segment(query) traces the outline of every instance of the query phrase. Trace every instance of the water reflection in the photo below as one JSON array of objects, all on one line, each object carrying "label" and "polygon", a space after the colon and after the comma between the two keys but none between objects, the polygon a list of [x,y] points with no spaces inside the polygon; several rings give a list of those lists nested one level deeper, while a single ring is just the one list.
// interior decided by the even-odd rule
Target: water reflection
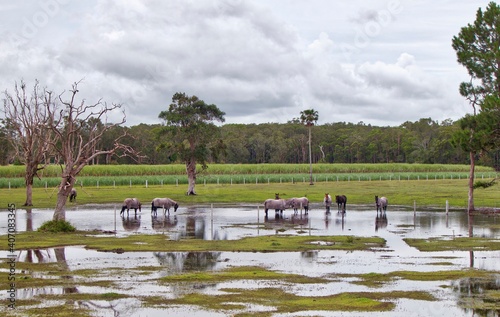
[{"label": "water reflection", "polygon": [[[17,261],[31,263],[58,263],[58,269],[64,272],[69,272],[70,270],[66,260],[65,247],[60,248],[42,249],[31,249],[20,251]],[[24,299],[29,299],[39,295],[56,294],[63,294],[78,293],[77,287],[73,286],[66,287],[54,287],[32,288],[23,288],[16,291],[17,298]],[[62,273],[61,278],[68,279],[73,279],[72,275]],[[44,276],[36,276],[40,278],[47,278]]]},{"label": "water reflection", "polygon": [[128,216],[123,215],[122,218],[122,224],[124,229],[128,232],[136,232],[140,229],[141,223],[141,216],[139,215],[134,215]]},{"label": "water reflection", "polygon": [[386,213],[377,213],[375,220],[375,232],[378,232],[379,229],[383,229],[387,227],[388,221]]},{"label": "water reflection", "polygon": [[177,216],[175,216],[171,217],[167,215],[158,217],[159,216],[154,216],[152,215],[151,223],[152,225],[152,229],[159,231],[171,230],[177,226],[178,222]]},{"label": "water reflection", "polygon": [[167,267],[169,275],[185,272],[194,271],[208,271],[213,270],[220,258],[222,252],[154,252],[154,256],[157,258],[160,265]]},{"label": "water reflection", "polygon": [[480,278],[465,278],[453,283],[453,290],[459,294],[459,305],[462,306],[465,312],[474,316],[500,316],[500,305],[498,305],[498,296],[496,295],[500,290],[500,278],[498,277],[493,280],[488,280]]}]

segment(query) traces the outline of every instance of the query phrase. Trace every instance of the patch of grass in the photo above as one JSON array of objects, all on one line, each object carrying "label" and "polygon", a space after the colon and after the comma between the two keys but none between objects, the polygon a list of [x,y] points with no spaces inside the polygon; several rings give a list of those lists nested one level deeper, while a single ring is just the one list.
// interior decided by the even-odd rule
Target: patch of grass
[{"label": "patch of grass", "polygon": [[45,316],[60,317],[58,316],[64,317],[68,316],[77,317],[89,317],[93,316],[92,311],[80,305],[71,305],[67,303],[66,304],[54,306],[50,306],[41,308],[35,308],[27,309],[26,312],[28,316]]},{"label": "patch of grass", "polygon": [[50,221],[44,222],[38,229],[39,232],[64,233],[65,232],[74,232],[77,230],[76,229],[72,224],[67,221],[59,220],[52,220]]},{"label": "patch of grass", "polygon": [[[63,237],[61,234],[37,232],[25,232],[16,234],[16,249],[35,249],[76,245],[82,245],[90,249],[113,252],[142,251],[162,251],[167,252],[180,251],[230,251],[253,252],[274,252],[320,250],[366,250],[385,246],[385,240],[378,237],[327,236],[288,236],[284,235],[270,236],[247,237],[239,240],[210,240],[188,239],[175,241],[169,240],[167,236],[160,234],[153,235],[145,234],[130,235],[125,237],[105,236],[98,236],[85,232],[65,233]],[[0,249],[6,250],[8,244],[4,244]],[[314,243],[317,241],[327,242],[323,244]],[[0,239],[8,239],[4,234]]]},{"label": "patch of grass", "polygon": [[433,238],[425,239],[419,239],[407,238],[403,239],[407,244],[418,249],[420,251],[448,251],[452,250],[457,251],[496,251],[500,250],[500,240],[493,240],[488,238],[472,237],[460,237],[452,239]]},{"label": "patch of grass", "polygon": [[391,273],[391,275],[400,277],[408,280],[423,281],[435,281],[452,280],[456,280],[464,278],[487,278],[492,276],[492,272],[470,269],[464,270],[451,270],[439,271],[427,272],[405,271],[398,271]]},{"label": "patch of grass", "polygon": [[[431,295],[424,292],[411,292],[397,291],[395,292],[345,293],[327,296],[298,296],[277,288],[262,288],[260,289],[221,289],[226,293],[221,295],[193,294],[189,294],[183,297],[175,299],[163,299],[159,306],[182,305],[195,305],[203,307],[208,310],[223,311],[229,309],[242,308],[248,303],[266,306],[274,313],[293,313],[303,311],[356,311],[360,312],[381,311],[389,311],[394,309],[395,305],[391,300],[404,298],[433,301],[436,299]],[[149,305],[157,305],[159,301],[149,302],[147,298],[146,301]]]}]

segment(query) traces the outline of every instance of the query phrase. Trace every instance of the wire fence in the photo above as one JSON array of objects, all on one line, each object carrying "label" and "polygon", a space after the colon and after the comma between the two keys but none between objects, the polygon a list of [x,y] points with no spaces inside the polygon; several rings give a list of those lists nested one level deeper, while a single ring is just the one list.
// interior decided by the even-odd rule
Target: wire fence
[{"label": "wire fence", "polygon": [[[447,172],[429,173],[409,173],[353,173],[331,174],[312,174],[312,182],[316,183],[327,182],[376,181],[416,181],[449,180],[467,180],[469,177],[468,173],[451,173]],[[100,177],[96,176],[86,177],[81,177],[77,179],[76,185],[83,187],[106,187],[139,186],[148,187],[152,186],[181,185],[188,184],[188,179],[186,175],[171,175],[165,176],[157,175],[149,176],[132,176],[128,177],[124,176],[110,177],[106,176]],[[197,185],[217,184],[219,185],[248,184],[307,183],[311,181],[311,176],[308,174],[268,174],[254,175],[239,174],[235,175],[203,175],[197,177]],[[61,179],[57,177],[52,178],[36,179],[33,184],[33,188],[50,188],[60,186]],[[25,188],[25,181],[21,178],[4,178],[0,180],[0,188]],[[476,173],[475,179],[491,179],[497,177],[497,173],[493,172]]]}]

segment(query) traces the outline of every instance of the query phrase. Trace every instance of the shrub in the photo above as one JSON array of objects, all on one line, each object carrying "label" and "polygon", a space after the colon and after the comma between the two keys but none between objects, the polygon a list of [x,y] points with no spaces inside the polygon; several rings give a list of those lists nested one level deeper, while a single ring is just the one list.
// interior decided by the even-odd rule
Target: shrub
[{"label": "shrub", "polygon": [[60,220],[53,220],[45,222],[39,227],[40,228],[36,231],[43,232],[50,232],[54,233],[67,232],[72,232],[76,231],[76,228],[70,223],[66,221]]}]

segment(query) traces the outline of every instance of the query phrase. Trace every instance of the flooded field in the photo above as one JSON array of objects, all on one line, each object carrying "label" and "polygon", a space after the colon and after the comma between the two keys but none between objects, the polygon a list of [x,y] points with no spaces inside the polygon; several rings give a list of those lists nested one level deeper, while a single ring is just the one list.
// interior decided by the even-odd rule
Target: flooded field
[{"label": "flooded field", "polygon": [[[76,207],[67,211],[67,219],[79,230],[98,230],[108,235],[124,236],[138,234],[165,234],[173,239],[233,240],[255,236],[284,235],[317,236],[347,235],[368,237],[377,236],[386,240],[386,247],[368,251],[343,251],[327,250],[300,252],[126,252],[121,254],[89,250],[77,246],[51,249],[18,251],[17,261],[40,263],[62,262],[66,270],[65,276],[75,279],[75,287],[48,287],[17,289],[17,299],[34,299],[48,295],[75,293],[122,294],[126,297],[109,300],[81,300],[73,304],[92,310],[94,316],[229,316],[249,312],[271,316],[402,316],[498,316],[500,309],[499,302],[476,309],[470,308],[469,298],[487,292],[500,293],[500,276],[488,281],[473,278],[434,280],[395,278],[379,287],[359,282],[359,276],[366,274],[390,275],[396,272],[417,272],[458,271],[469,268],[500,272],[500,251],[466,251],[422,252],[408,245],[403,239],[444,237],[448,239],[471,236],[498,239],[500,232],[500,219],[481,215],[469,219],[464,212],[450,212],[425,210],[408,211],[401,207],[392,206],[385,217],[377,217],[373,206],[350,206],[344,218],[335,211],[326,216],[324,210],[313,209],[308,215],[286,211],[283,217],[275,217],[273,210],[266,219],[262,207],[257,206],[235,207],[201,206],[183,207],[165,217],[161,211],[155,218],[148,209],[122,218],[114,205]],[[144,298],[151,297],[167,300],[181,298],[188,294],[219,297],[234,289],[256,290],[265,288],[278,288],[296,296],[321,297],[350,292],[428,292],[437,299],[432,301],[402,297],[395,299],[393,310],[377,312],[330,310],[274,311],[269,305],[249,304],[245,307],[223,310],[211,310],[195,305],[144,305]],[[233,267],[261,267],[274,272],[289,273],[314,278],[328,279],[323,283],[296,283],[278,280],[229,280],[213,282],[183,283],[158,283],[163,277],[186,272],[217,272]],[[17,210],[17,232],[36,230],[43,222],[52,219],[52,210],[33,209],[29,211]],[[101,270],[101,275],[91,277],[92,281],[104,280],[110,282],[101,286],[87,285],[79,274],[72,276],[71,271]],[[0,214],[0,230],[6,232],[8,219]],[[8,252],[0,251],[0,258],[5,259]],[[151,269],[137,273],[138,267]]]}]

